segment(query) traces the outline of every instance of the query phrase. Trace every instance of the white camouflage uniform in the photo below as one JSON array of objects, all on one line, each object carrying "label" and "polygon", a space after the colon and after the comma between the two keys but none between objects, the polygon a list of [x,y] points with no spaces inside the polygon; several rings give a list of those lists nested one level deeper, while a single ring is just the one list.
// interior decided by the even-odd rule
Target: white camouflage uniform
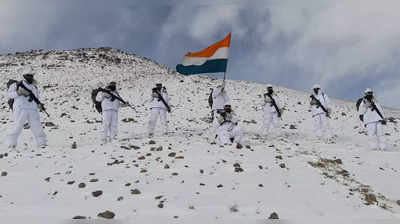
[{"label": "white camouflage uniform", "polygon": [[[329,119],[327,116],[326,112],[321,107],[316,104],[311,103],[310,107],[312,115],[312,117],[314,121],[314,129],[316,136],[320,138],[323,137],[330,139],[329,138],[333,137],[333,135],[330,124]],[[318,99],[325,109],[329,111],[329,99],[327,95],[320,89],[317,95],[315,93],[311,94],[317,99]]]},{"label": "white camouflage uniform", "polygon": [[[165,104],[161,101],[156,93],[152,93],[150,100],[151,108],[151,113],[149,123],[148,132],[151,136],[152,135],[154,134],[154,130],[158,119],[159,117],[163,128],[164,135],[168,133],[168,125],[167,116],[168,110]],[[161,92],[161,95],[167,104],[169,105],[170,98],[169,97],[167,92],[165,88],[163,88]]]},{"label": "white camouflage uniform", "polygon": [[224,110],[224,106],[229,102],[229,98],[224,88],[223,92],[222,90],[222,86],[218,86],[213,92],[212,94],[213,102],[212,109],[214,117],[213,120],[213,124],[214,128],[217,128],[219,125],[216,118],[218,114],[217,112],[219,111],[223,111]]},{"label": "white camouflage uniform", "polygon": [[[243,131],[238,125],[239,120],[235,113],[232,111],[231,113],[227,113],[226,117],[225,118],[220,114],[217,115],[216,119],[219,125],[217,129],[217,140],[222,144],[231,144],[234,142],[237,143],[242,144],[242,139],[244,135]],[[233,142],[231,140],[233,139]]]},{"label": "white camouflage uniform", "polygon": [[[263,133],[267,135],[273,134],[274,135],[279,135],[281,132],[281,118],[279,117],[275,107],[273,106],[271,98],[267,95],[264,95],[264,114],[263,129]],[[281,103],[280,98],[274,93],[271,95],[275,102],[279,110],[282,112],[281,107]],[[270,132],[273,130],[273,133]]]},{"label": "white camouflage uniform", "polygon": [[[360,110],[359,108],[360,115],[363,115],[364,120],[364,124],[368,131],[369,141],[369,145],[371,150],[378,149],[385,150],[385,142],[384,137],[383,126],[381,122],[383,120],[379,115],[373,108],[371,104],[368,100],[364,99],[360,105]],[[382,116],[385,116],[384,113],[383,109],[379,103],[374,99],[373,100],[378,110],[381,112]]]},{"label": "white camouflage uniform", "polygon": [[[13,110],[14,108],[15,127],[13,131],[8,135],[8,144],[10,148],[17,146],[18,138],[22,131],[25,123],[28,123],[32,132],[34,136],[38,147],[44,147],[47,143],[47,139],[46,135],[43,130],[40,120],[40,116],[37,104],[27,96],[28,92],[21,87],[19,87],[17,91],[17,83],[13,83],[8,90],[8,94],[9,98],[14,99]],[[23,85],[33,92],[33,94],[39,99],[39,92],[36,86],[32,84],[30,84],[24,80]]]},{"label": "white camouflage uniform", "polygon": [[[102,129],[101,136],[103,142],[111,141],[111,139],[116,139],[118,134],[118,129],[119,111],[121,106],[121,102],[119,100],[115,99],[112,101],[111,95],[107,93],[100,91],[99,91],[96,96],[96,101],[101,103],[103,118],[103,125]],[[118,92],[116,91],[110,91],[113,95],[118,96],[119,96]]]}]

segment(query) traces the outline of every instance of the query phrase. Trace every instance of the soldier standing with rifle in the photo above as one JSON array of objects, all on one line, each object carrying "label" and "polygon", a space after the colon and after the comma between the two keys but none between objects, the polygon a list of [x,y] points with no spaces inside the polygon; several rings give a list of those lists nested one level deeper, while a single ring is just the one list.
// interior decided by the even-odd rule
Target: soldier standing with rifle
[{"label": "soldier standing with rifle", "polygon": [[385,150],[385,145],[383,129],[382,125],[386,125],[386,121],[383,110],[380,104],[376,100],[371,89],[365,89],[365,96],[363,100],[360,105],[359,110],[360,113],[359,118],[363,122],[365,127],[367,128],[370,139],[369,144],[371,150]]},{"label": "soldier standing with rifle", "polygon": [[45,110],[44,106],[39,100],[39,93],[33,73],[29,72],[23,74],[23,80],[12,84],[8,90],[8,97],[14,100],[13,106],[15,121],[15,127],[11,134],[8,137],[8,149],[15,149],[17,146],[18,137],[19,137],[24,127],[24,123],[28,123],[33,134],[35,138],[36,142],[38,148],[45,148],[47,145],[47,138],[45,134],[41,125],[40,119],[39,110],[45,112],[49,116]]},{"label": "soldier standing with rifle", "polygon": [[96,96],[96,101],[101,103],[103,118],[102,139],[102,143],[105,144],[112,141],[112,139],[116,140],[118,132],[118,125],[119,113],[120,107],[131,106],[122,99],[117,91],[116,82],[110,82],[105,89],[100,88]]},{"label": "soldier standing with rifle", "polygon": [[271,128],[274,128],[274,132],[273,134],[277,136],[280,134],[280,125],[282,118],[282,114],[283,110],[281,108],[280,103],[281,105],[280,100],[276,93],[274,92],[273,87],[272,85],[268,84],[267,87],[267,93],[264,94],[264,115],[263,130],[263,134],[268,135],[270,135]]},{"label": "soldier standing with rifle", "polygon": [[152,92],[150,100],[151,106],[151,114],[149,122],[148,133],[149,137],[153,137],[154,133],[154,131],[158,118],[160,117],[161,124],[163,125],[163,132],[165,135],[168,134],[168,129],[167,112],[171,112],[171,107],[170,109],[169,102],[170,100],[167,91],[165,87],[163,87],[161,83],[157,83],[155,88],[152,89]]},{"label": "soldier standing with rifle", "polygon": [[310,104],[310,108],[312,113],[312,117],[315,123],[315,132],[318,138],[322,138],[323,137],[327,138],[327,140],[331,140],[333,136],[329,121],[330,117],[329,99],[327,95],[322,91],[320,85],[317,84],[313,86],[313,93],[310,97],[311,99]]}]

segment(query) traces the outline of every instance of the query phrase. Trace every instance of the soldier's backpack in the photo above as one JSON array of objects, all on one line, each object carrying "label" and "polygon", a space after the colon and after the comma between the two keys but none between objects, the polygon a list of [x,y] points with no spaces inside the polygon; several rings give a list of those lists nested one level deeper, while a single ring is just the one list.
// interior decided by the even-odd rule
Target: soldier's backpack
[{"label": "soldier's backpack", "polygon": [[[19,81],[11,79],[7,82],[6,86],[7,84],[7,90],[9,89],[11,85],[18,82]],[[14,99],[9,99],[7,103],[8,103],[10,109],[13,110]]]},{"label": "soldier's backpack", "polygon": [[96,88],[98,89],[93,89],[91,93],[91,98],[95,108],[98,113],[102,113],[102,111],[101,102],[97,102],[96,99],[96,97],[100,89],[101,88]]},{"label": "soldier's backpack", "polygon": [[210,95],[209,93],[208,101],[210,108],[212,108],[213,102],[213,96],[212,98],[213,91],[211,91]]},{"label": "soldier's backpack", "polygon": [[361,102],[362,102],[364,98],[361,98],[357,100],[356,105],[357,111],[359,111],[359,106],[360,108]]}]

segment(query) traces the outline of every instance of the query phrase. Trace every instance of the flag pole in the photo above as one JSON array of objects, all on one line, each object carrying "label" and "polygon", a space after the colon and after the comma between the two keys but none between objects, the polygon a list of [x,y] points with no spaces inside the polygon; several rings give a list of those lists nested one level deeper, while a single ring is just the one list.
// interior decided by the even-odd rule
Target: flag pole
[{"label": "flag pole", "polygon": [[223,86],[224,87],[225,87],[226,73],[225,71],[224,73]]}]

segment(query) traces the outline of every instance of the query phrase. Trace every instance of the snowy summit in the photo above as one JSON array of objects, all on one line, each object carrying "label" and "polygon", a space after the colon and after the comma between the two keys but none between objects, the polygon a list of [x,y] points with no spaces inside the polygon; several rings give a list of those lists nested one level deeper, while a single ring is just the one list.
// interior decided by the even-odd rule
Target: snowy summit
[{"label": "snowy summit", "polygon": [[[243,131],[242,149],[233,144],[221,145],[214,139],[213,124],[209,123],[210,109],[207,102],[211,87],[215,89],[222,81],[203,76],[183,76],[151,60],[110,48],[61,51],[31,51],[0,56],[0,73],[4,84],[0,86],[1,93],[0,132],[0,223],[62,223],[74,219],[114,219],[126,223],[266,223],[271,218],[278,218],[293,223],[365,223],[359,220],[386,220],[397,224],[400,220],[400,110],[384,108],[388,123],[383,128],[386,150],[369,150],[367,131],[360,122],[355,103],[335,99],[330,95],[331,125],[334,138],[327,141],[316,136],[310,104],[313,83],[310,83],[310,92],[301,92],[278,86],[273,86],[283,108],[280,135],[262,135],[264,95],[267,85],[242,81],[226,80],[225,87],[232,108],[239,120],[238,125]],[[48,139],[47,148],[39,149],[29,128],[23,130],[15,149],[8,151],[6,139],[14,127],[14,114],[8,107],[7,81],[11,79],[20,80],[25,69],[33,69],[41,100],[50,116],[41,113],[41,124]],[[116,81],[118,94],[135,108],[124,107],[120,109],[117,138],[104,145],[101,140],[102,117],[93,106],[91,95],[93,89],[106,84]],[[169,93],[171,111],[168,115],[168,133],[157,123],[153,136],[149,139],[148,134],[152,90],[157,83],[161,83]]]}]

